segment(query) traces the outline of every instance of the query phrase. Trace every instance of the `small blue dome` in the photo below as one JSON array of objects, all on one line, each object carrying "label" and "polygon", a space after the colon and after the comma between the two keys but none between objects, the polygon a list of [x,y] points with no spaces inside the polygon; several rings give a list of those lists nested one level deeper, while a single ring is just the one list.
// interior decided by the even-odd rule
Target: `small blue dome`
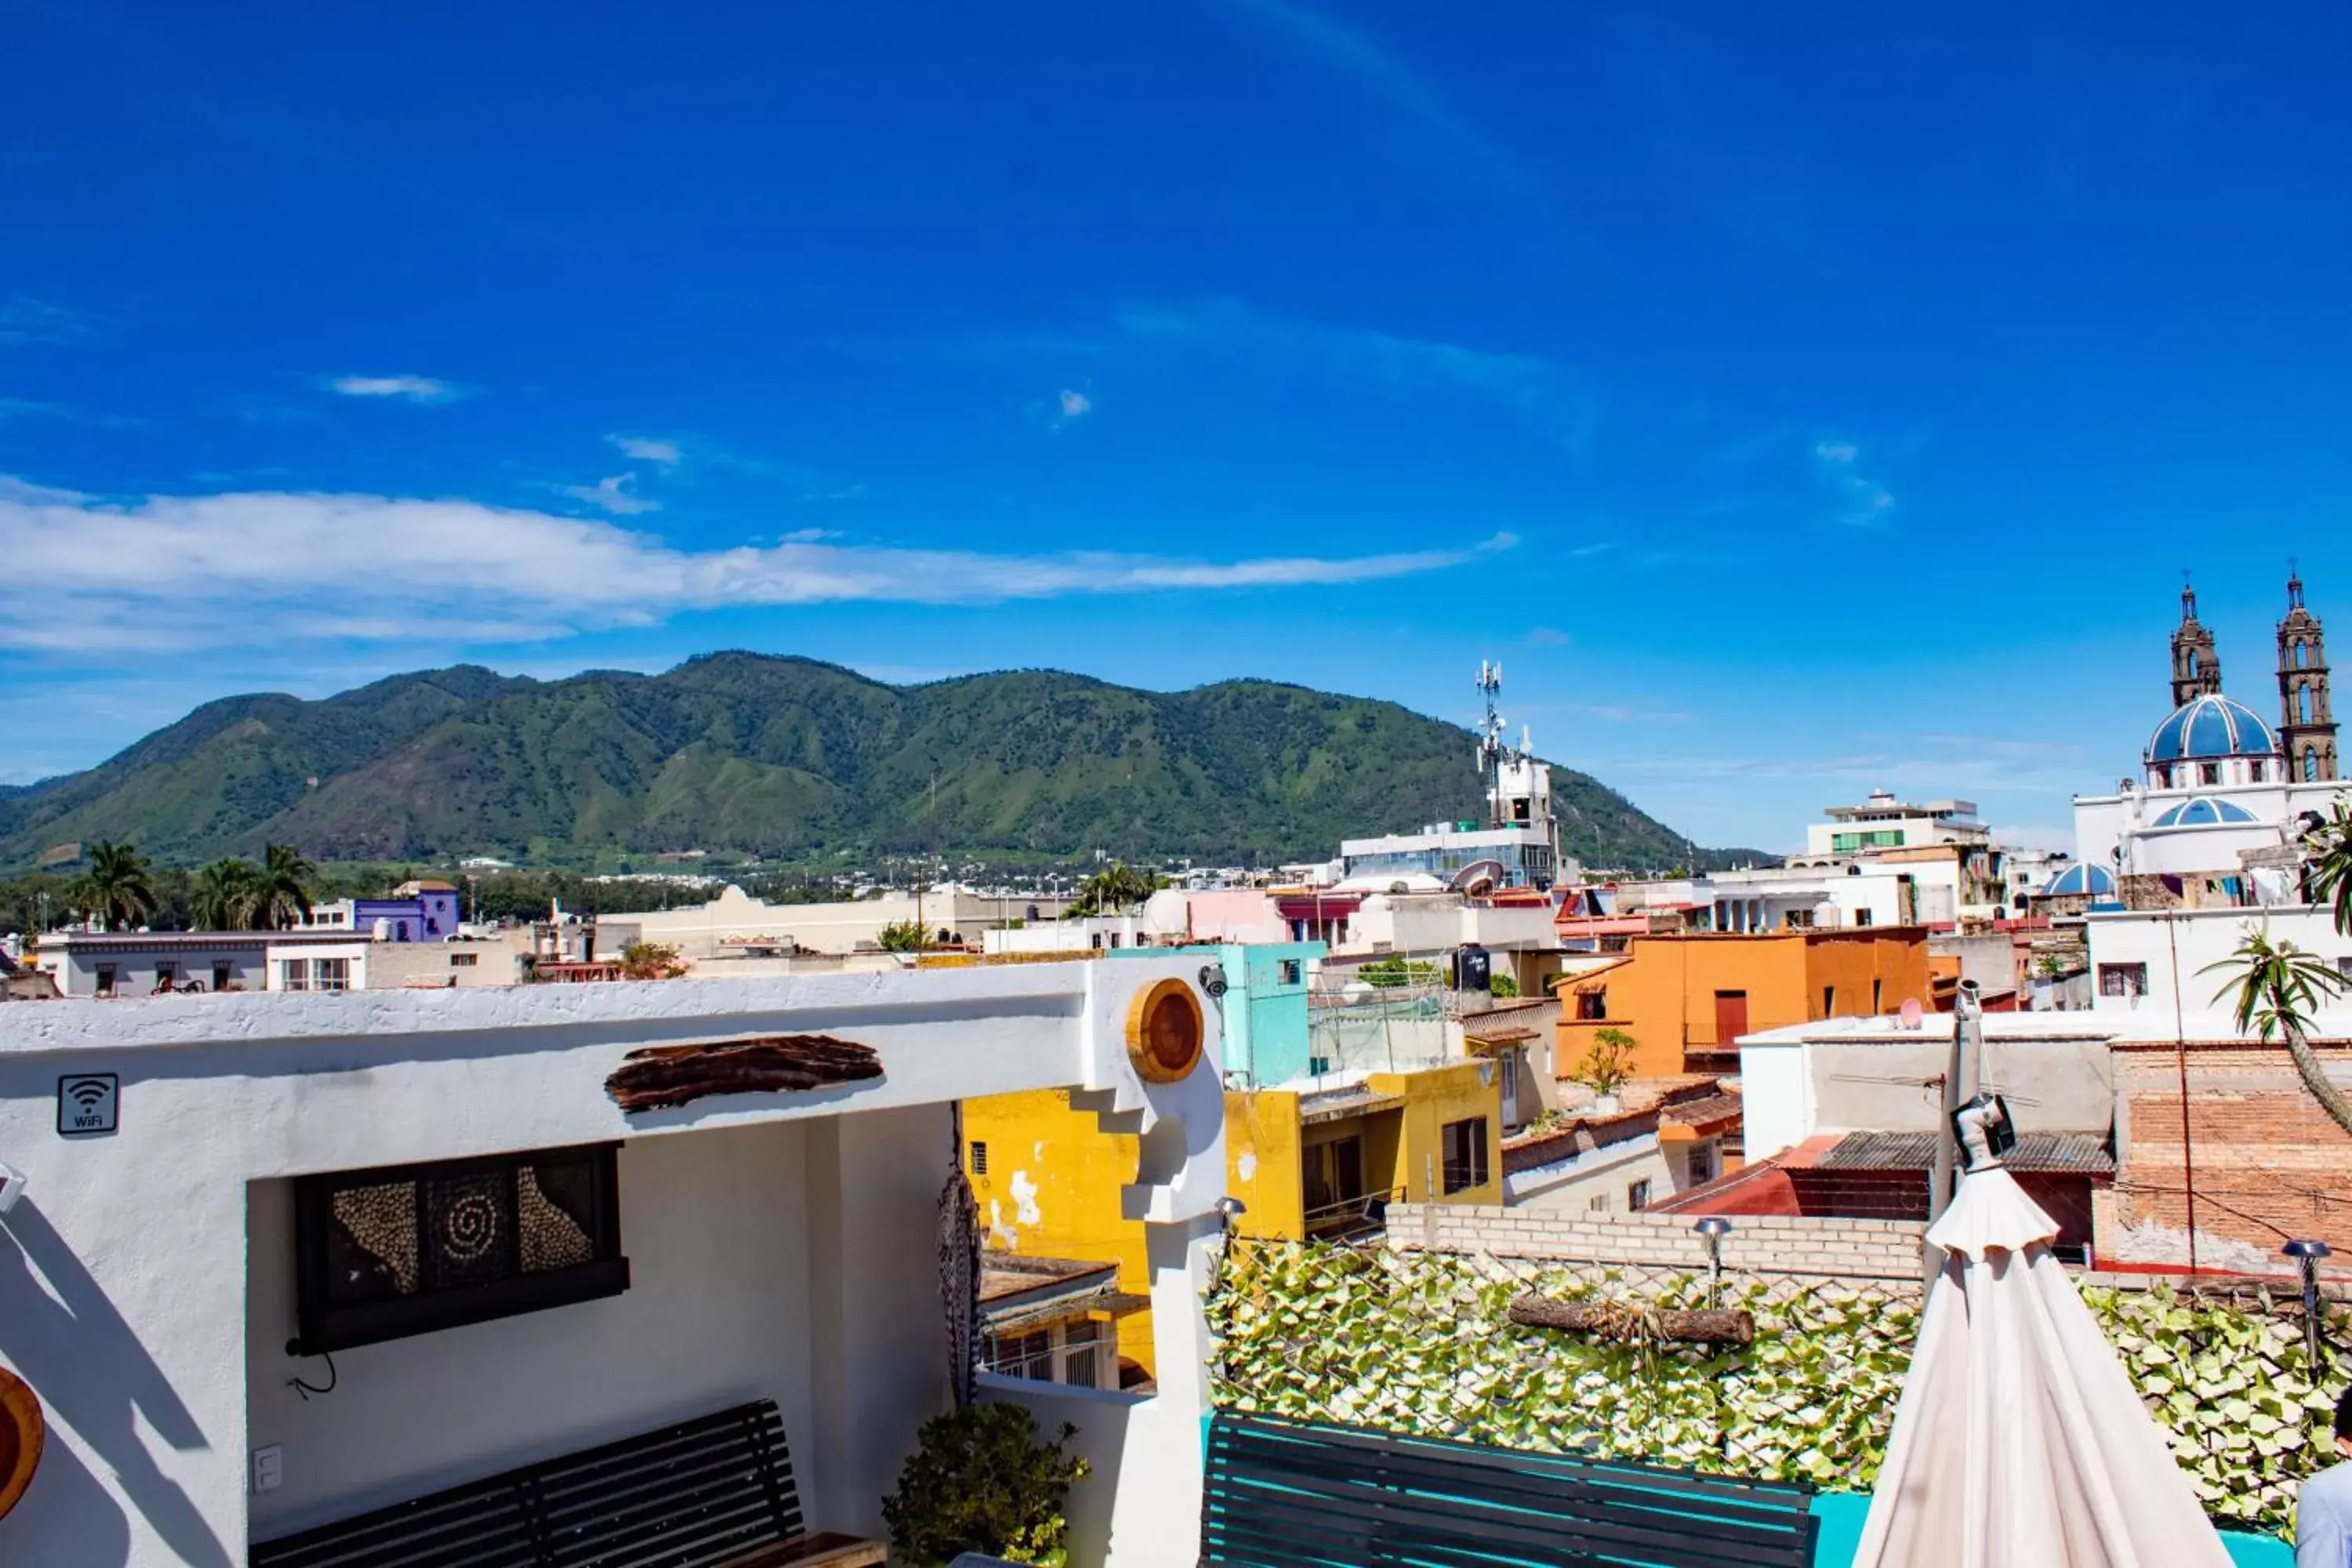
[{"label": "small blue dome", "polygon": [[2259,820],[2251,813],[2235,804],[2205,796],[2199,796],[2170,807],[2154,819],[2151,826],[2158,828],[2195,826],[2255,823]]},{"label": "small blue dome", "polygon": [[2278,753],[2279,744],[2270,726],[2251,710],[2223,694],[2202,695],[2179,707],[2157,728],[2147,747],[2146,757],[2149,764],[2232,756],[2266,757]]},{"label": "small blue dome", "polygon": [[2042,897],[2086,896],[2098,897],[2112,897],[2116,891],[2115,878],[2105,868],[2086,862],[2081,862],[2068,867],[2055,874],[2040,892]]}]

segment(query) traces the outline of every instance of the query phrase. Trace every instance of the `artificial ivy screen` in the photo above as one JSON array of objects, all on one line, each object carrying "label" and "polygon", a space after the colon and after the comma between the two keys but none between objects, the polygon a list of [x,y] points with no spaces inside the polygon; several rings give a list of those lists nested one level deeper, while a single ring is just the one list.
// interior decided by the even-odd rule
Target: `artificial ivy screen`
[{"label": "artificial ivy screen", "polygon": [[[1218,1402],[1237,1410],[1369,1426],[1420,1435],[1661,1464],[1843,1490],[1867,1491],[1876,1478],[1917,1328],[1918,1307],[1870,1289],[1827,1284],[1797,1289],[1738,1276],[1725,1280],[1719,1301],[1756,1313],[1758,1338],[1747,1348],[1608,1342],[1508,1322],[1508,1302],[1528,1289],[1559,1300],[1612,1298],[1659,1310],[1706,1305],[1704,1277],[1579,1276],[1564,1267],[1308,1244],[1236,1242],[1223,1260],[1209,1310],[1221,1345],[1215,1377]],[[2291,1524],[2295,1485],[2327,1460],[2325,1432],[2342,1371],[2311,1382],[2299,1326],[2258,1293],[2242,1302],[2093,1287],[2083,1293],[2122,1354],[2210,1513],[2227,1523],[2283,1531]]]}]

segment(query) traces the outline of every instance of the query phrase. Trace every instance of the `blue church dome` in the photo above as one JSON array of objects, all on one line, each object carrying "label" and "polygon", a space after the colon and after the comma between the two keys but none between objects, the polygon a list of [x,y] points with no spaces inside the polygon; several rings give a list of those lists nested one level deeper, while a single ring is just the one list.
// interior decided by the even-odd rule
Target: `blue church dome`
[{"label": "blue church dome", "polygon": [[2232,756],[2268,757],[2279,752],[2279,743],[2270,726],[2249,708],[2222,694],[2201,695],[2179,708],[2158,727],[2147,744],[2147,759],[2151,764]]},{"label": "blue church dome", "polygon": [[2081,862],[2068,867],[2055,874],[2041,890],[2041,897],[2081,896],[2111,897],[2116,893],[2116,882],[2113,875],[2105,868],[2086,862]]},{"label": "blue church dome", "polygon": [[2254,823],[2259,820],[2251,813],[2235,804],[2205,796],[2199,796],[2168,808],[2154,819],[2151,827],[2162,828]]}]

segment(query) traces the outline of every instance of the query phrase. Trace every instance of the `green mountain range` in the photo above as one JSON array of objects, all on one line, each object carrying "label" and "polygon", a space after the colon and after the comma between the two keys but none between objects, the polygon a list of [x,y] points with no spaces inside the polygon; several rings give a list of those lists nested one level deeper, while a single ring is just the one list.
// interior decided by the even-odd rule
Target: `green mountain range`
[{"label": "green mountain range", "polygon": [[[0,859],[23,866],[53,846],[112,837],[181,863],[288,841],[320,860],[422,860],[482,853],[557,866],[693,848],[791,862],[844,850],[1072,857],[1100,849],[1131,860],[1181,854],[1216,864],[1325,857],[1341,839],[1481,813],[1470,734],[1391,703],[1247,679],[1160,694],[1044,669],[989,674],[900,688],[809,659],[720,652],[657,675],[594,671],[545,683],[468,666],[397,676],[319,701],[259,694],[215,700],[89,771],[0,793]],[[1680,863],[1682,840],[1594,779],[1553,770],[1567,850],[1592,865],[1652,868]]]}]

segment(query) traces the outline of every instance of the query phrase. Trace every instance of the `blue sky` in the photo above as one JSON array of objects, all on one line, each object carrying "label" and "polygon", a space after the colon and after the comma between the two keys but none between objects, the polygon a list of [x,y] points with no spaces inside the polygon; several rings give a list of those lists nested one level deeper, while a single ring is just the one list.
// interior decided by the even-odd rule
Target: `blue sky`
[{"label": "blue sky", "polygon": [[323,694],[391,670],[469,659],[530,674],[666,664],[720,646],[814,655],[893,679],[1042,663],[1163,689],[1250,674],[1373,694],[1467,720],[1479,658],[1505,660],[1508,717],[1699,841],[1790,847],[1818,807],[1875,786],[1977,797],[1994,822],[2063,839],[2070,792],[2113,784],[2163,711],[2164,647],[2182,568],[2193,568],[2233,692],[2269,709],[2270,637],[2288,556],[2352,638],[2352,15],[2339,5],[2110,5],[1937,15],[1879,5],[1433,6],[1394,0],[580,8],[37,5],[0,17],[0,779],[83,767],[205,698],[252,688]]}]

